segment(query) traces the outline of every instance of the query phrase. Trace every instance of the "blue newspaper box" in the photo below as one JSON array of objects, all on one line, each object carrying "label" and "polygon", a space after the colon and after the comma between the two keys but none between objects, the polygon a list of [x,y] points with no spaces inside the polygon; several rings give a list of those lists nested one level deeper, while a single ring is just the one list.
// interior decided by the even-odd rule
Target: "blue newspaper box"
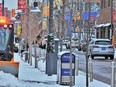
[{"label": "blue newspaper box", "polygon": [[[70,53],[68,52],[66,52],[62,54],[60,60],[61,64],[60,62],[60,69],[59,72],[60,70],[59,75],[59,84],[64,85],[70,85]],[[75,85],[75,56],[76,55],[72,54],[72,84]]]}]

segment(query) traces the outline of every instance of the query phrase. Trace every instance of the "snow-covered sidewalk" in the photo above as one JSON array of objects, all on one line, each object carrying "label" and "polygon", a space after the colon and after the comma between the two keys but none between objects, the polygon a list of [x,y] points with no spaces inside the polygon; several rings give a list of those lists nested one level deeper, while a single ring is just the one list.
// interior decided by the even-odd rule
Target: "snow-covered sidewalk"
[{"label": "snow-covered sidewalk", "polygon": [[[38,61],[38,63],[39,69],[34,68],[34,60],[32,65],[31,67],[28,63],[21,60],[19,55],[17,54],[13,55],[15,56],[15,61],[19,61],[20,62],[19,71],[19,78],[17,78],[9,74],[8,74],[1,72],[0,73],[0,87],[1,87],[2,84],[2,87],[70,87],[68,86],[60,85],[56,83],[57,79],[57,75],[55,75],[49,76],[45,74],[45,62],[42,61],[44,60]],[[84,72],[79,71],[79,75],[77,76],[75,76],[75,86],[73,87],[86,87],[86,76]],[[111,87],[111,86],[96,80],[93,80],[93,82],[89,82],[89,87]]]},{"label": "snow-covered sidewalk", "polygon": [[[34,59],[33,62],[32,66],[31,66],[27,63],[21,61],[20,58],[16,57],[18,58],[18,61],[20,61],[20,68],[19,79],[22,80],[31,82],[35,82],[39,83],[40,86],[38,86],[41,87],[53,87],[51,86],[58,87],[65,87],[64,85],[60,85],[56,83],[57,79],[57,75],[55,75],[49,76],[45,74],[45,62],[42,61],[44,60],[38,61],[38,65],[39,69],[34,68]],[[79,71],[79,75],[77,76],[75,76],[75,86],[73,87],[86,87],[86,74],[83,72]],[[106,84],[96,80],[93,80],[93,82],[89,82],[89,87],[110,87],[110,86]],[[16,53],[15,56],[18,56]],[[40,85],[45,85],[43,86]]]}]

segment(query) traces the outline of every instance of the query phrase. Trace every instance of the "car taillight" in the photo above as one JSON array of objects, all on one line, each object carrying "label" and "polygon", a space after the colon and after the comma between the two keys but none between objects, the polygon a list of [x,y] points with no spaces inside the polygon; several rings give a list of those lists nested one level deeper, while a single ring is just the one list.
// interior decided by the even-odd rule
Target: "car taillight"
[{"label": "car taillight", "polygon": [[99,46],[93,46],[93,48],[99,48]]},{"label": "car taillight", "polygon": [[84,47],[86,44],[83,44]]},{"label": "car taillight", "polygon": [[109,48],[113,48],[113,46],[109,46]]}]

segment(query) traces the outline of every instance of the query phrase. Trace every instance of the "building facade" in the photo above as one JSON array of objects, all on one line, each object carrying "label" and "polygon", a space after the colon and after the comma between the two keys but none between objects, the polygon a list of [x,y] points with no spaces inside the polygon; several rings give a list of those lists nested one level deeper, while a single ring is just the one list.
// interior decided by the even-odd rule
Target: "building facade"
[{"label": "building facade", "polygon": [[95,27],[96,29],[96,37],[99,38],[106,38],[111,40],[113,45],[115,44],[116,38],[115,30],[116,28],[116,18],[115,20],[116,13],[115,15],[116,11],[116,0],[100,0],[100,13],[98,17],[97,18]]}]

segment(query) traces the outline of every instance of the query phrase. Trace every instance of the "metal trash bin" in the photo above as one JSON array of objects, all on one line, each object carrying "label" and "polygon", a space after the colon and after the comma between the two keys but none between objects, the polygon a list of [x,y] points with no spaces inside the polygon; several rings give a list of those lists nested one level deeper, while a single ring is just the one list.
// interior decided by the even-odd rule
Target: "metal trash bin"
[{"label": "metal trash bin", "polygon": [[[70,85],[70,52],[68,51],[62,51],[64,52],[60,52],[58,55],[59,59],[57,65],[58,63],[57,67],[58,71],[57,69],[57,83],[61,85]],[[75,56],[76,55],[72,54],[72,84],[75,85]]]}]

